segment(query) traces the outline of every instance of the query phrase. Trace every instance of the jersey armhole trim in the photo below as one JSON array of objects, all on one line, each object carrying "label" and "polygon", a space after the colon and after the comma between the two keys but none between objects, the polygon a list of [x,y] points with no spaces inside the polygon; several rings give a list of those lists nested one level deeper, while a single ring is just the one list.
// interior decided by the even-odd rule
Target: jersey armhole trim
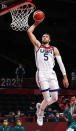
[{"label": "jersey armhole trim", "polygon": [[39,46],[37,51],[34,51],[37,53],[41,46],[42,45]]},{"label": "jersey armhole trim", "polygon": [[52,46],[53,50],[53,53],[55,59],[54,47],[55,46]]}]

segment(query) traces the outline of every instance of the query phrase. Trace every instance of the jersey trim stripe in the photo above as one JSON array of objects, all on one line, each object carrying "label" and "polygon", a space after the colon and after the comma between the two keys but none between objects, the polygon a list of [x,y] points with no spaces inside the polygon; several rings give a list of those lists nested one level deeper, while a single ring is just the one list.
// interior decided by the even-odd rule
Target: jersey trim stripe
[{"label": "jersey trim stripe", "polygon": [[54,92],[62,90],[61,89],[60,87],[59,89],[49,90],[49,92]]},{"label": "jersey trim stripe", "polygon": [[40,48],[49,49],[54,50],[53,47],[53,46],[46,47],[43,45],[42,44]]},{"label": "jersey trim stripe", "polygon": [[47,92],[45,91],[54,92],[62,90],[60,89],[62,88],[52,90],[51,91],[49,87],[48,89],[42,90],[39,91],[42,92]]},{"label": "jersey trim stripe", "polygon": [[50,90],[50,88],[44,90],[40,90],[40,92],[45,92]]}]

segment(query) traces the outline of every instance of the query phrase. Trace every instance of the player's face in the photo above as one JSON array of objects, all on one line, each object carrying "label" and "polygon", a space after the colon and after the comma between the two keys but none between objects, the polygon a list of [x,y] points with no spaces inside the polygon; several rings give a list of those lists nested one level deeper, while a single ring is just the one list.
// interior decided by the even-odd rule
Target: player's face
[{"label": "player's face", "polygon": [[46,44],[50,42],[50,38],[48,34],[44,34],[42,37],[42,43],[45,44]]}]

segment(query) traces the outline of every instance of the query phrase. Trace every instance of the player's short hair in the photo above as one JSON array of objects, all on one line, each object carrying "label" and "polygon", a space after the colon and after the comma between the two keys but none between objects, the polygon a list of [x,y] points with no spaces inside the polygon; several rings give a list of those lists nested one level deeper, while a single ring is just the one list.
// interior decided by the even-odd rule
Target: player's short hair
[{"label": "player's short hair", "polygon": [[45,34],[49,36],[49,37],[51,41],[51,37],[50,33],[47,33],[47,32],[42,35],[44,35]]}]

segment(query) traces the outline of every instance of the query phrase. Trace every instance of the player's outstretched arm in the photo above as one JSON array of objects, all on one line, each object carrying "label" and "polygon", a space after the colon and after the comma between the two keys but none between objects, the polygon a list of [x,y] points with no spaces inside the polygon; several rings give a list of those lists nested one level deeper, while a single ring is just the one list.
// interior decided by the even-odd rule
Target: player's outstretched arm
[{"label": "player's outstretched arm", "polygon": [[64,87],[68,88],[69,84],[68,79],[67,77],[65,68],[61,57],[59,51],[56,47],[54,47],[54,51],[56,59],[59,65],[61,71],[63,75],[63,83]]},{"label": "player's outstretched arm", "polygon": [[35,22],[27,31],[28,36],[30,40],[34,46],[35,47],[39,47],[40,45],[40,43],[37,39],[33,33],[35,29],[41,22]]}]

